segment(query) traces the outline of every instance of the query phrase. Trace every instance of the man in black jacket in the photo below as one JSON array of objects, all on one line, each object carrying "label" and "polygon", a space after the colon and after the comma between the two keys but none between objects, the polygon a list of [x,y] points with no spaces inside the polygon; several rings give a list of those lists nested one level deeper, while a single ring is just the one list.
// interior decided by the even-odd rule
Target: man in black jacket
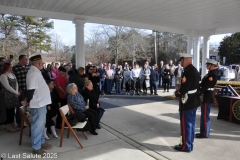
[{"label": "man in black jacket", "polygon": [[217,62],[216,61],[211,59],[207,59],[207,61],[206,66],[209,71],[203,78],[202,80],[198,91],[200,95],[203,94],[203,101],[201,107],[201,118],[200,129],[200,133],[196,134],[196,138],[208,138],[210,133],[210,112],[214,98],[214,88],[217,81],[217,77],[215,73],[215,67],[217,66]]},{"label": "man in black jacket", "polygon": [[179,103],[180,119],[181,131],[182,141],[182,145],[177,145],[173,148],[178,151],[189,152],[193,151],[193,146],[195,131],[195,124],[197,107],[201,104],[199,96],[197,92],[199,85],[200,76],[197,70],[192,64],[192,54],[180,53],[179,55],[181,63],[181,64],[184,68],[184,72],[182,77],[180,89],[175,92],[175,96],[180,98]]},{"label": "man in black jacket", "polygon": [[84,87],[84,83],[85,84],[83,79],[82,77],[84,73],[84,68],[82,67],[80,67],[72,73],[69,77],[69,85],[70,83],[74,83],[76,84],[78,88],[78,91],[81,95]]}]

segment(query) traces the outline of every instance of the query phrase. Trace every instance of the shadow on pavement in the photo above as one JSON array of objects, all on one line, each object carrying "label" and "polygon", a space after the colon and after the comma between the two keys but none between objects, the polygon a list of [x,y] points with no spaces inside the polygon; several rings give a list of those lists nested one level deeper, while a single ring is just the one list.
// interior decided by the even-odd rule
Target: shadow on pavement
[{"label": "shadow on pavement", "polygon": [[154,96],[146,95],[148,96],[136,95],[133,96],[129,95],[107,95],[100,98],[101,107],[105,109],[110,108],[125,107],[123,106],[135,105],[149,103],[157,102],[161,102],[170,100],[170,99],[158,96]]}]

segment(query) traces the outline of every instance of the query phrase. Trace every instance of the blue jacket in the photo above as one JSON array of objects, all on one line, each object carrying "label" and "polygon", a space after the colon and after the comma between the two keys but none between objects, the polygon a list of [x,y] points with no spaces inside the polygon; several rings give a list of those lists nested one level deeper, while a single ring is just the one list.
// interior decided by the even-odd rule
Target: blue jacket
[{"label": "blue jacket", "polygon": [[84,99],[81,94],[80,95],[78,91],[76,94],[77,95],[69,94],[67,98],[67,102],[71,105],[74,111],[74,112],[79,113],[77,112],[82,112],[86,111],[86,101],[85,103]]},{"label": "blue jacket", "polygon": [[159,78],[158,72],[156,70],[152,70],[151,68],[150,80],[153,82],[158,81],[158,76]]}]

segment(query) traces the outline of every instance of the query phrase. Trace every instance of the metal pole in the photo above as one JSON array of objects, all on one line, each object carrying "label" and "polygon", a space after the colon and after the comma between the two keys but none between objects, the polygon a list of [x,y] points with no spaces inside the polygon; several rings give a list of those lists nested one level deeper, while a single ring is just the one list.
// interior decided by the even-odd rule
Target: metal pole
[{"label": "metal pole", "polygon": [[157,32],[159,31],[155,31],[155,64],[157,64]]}]

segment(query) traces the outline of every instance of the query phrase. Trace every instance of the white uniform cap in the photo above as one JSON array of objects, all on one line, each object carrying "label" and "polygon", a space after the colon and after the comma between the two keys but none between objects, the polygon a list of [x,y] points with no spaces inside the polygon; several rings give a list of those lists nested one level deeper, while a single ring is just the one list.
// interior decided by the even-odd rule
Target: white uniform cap
[{"label": "white uniform cap", "polygon": [[206,64],[210,64],[217,65],[218,63],[218,62],[212,59],[208,59],[207,57],[206,62]]},{"label": "white uniform cap", "polygon": [[179,53],[179,57],[180,57],[179,61],[181,61],[182,58],[192,58],[193,56],[193,55],[185,53]]}]

